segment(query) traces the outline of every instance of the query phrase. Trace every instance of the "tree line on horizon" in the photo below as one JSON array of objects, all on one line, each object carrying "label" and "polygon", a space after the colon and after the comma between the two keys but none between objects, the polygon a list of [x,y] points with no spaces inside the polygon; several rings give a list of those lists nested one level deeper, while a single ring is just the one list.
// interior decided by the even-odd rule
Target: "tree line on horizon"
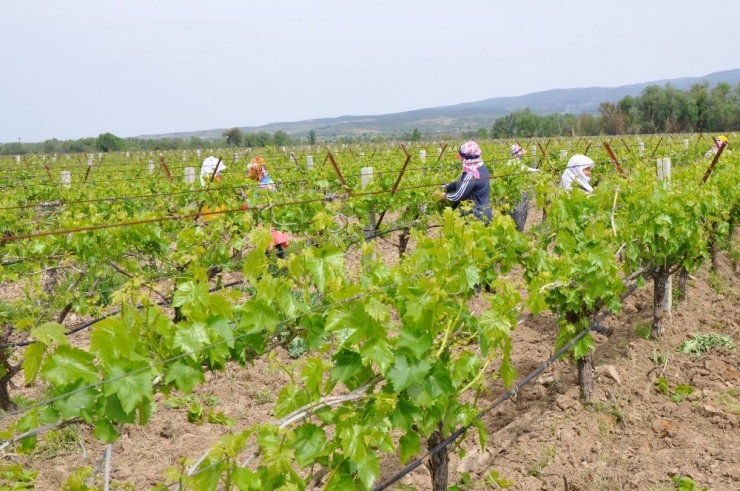
[{"label": "tree line on horizon", "polygon": [[[577,115],[572,113],[539,115],[528,109],[517,111],[496,119],[490,129],[466,130],[457,135],[423,132],[416,128],[411,132],[389,135],[333,136],[330,141],[341,143],[384,142],[388,140],[419,141],[430,139],[474,138],[478,139],[522,137],[583,136],[634,134],[719,132],[740,130],[740,83],[733,87],[726,83],[719,83],[711,89],[708,82],[692,85],[687,91],[677,89],[669,83],[664,86],[652,85],[645,88],[638,97],[626,96],[617,102],[602,102],[598,108],[598,114],[582,113]],[[285,146],[304,143],[315,144],[320,141],[313,129],[303,138],[292,137],[284,131],[244,133],[238,128],[229,128],[217,139],[185,138],[146,139],[142,138],[121,138],[108,132],[95,137],[70,140],[51,139],[38,143],[0,143],[0,154],[53,153],[76,153],[122,151],[192,150],[202,148]]]}]

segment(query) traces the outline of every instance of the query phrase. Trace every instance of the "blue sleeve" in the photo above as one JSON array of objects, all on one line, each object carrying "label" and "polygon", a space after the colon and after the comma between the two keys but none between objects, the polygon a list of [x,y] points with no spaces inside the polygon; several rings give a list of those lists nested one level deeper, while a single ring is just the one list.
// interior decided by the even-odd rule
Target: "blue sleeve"
[{"label": "blue sleeve", "polygon": [[449,190],[445,196],[445,200],[452,202],[459,202],[469,198],[474,188],[473,181],[473,174],[464,171],[459,181],[450,184],[455,184],[455,189]]}]

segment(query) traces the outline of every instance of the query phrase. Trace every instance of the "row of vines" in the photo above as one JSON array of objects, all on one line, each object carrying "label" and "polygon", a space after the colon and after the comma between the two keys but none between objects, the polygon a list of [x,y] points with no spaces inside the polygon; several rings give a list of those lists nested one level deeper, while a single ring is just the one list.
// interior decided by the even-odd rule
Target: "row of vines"
[{"label": "row of vines", "polygon": [[[579,336],[571,354],[578,364],[583,399],[590,399],[593,340],[587,332],[601,314],[619,311],[624,292],[651,279],[655,294],[653,337],[661,336],[665,286],[671,274],[694,271],[731,235],[740,210],[740,168],[737,157],[725,150],[713,160],[702,158],[712,140],[699,134],[674,136],[634,139],[482,142],[483,157],[490,171],[494,220],[488,225],[434,201],[430,192],[460,175],[454,143],[390,147],[370,146],[214,151],[226,166],[222,182],[185,182],[186,167],[198,174],[204,153],[30,156],[0,161],[0,231],[0,283],[21,292],[0,302],[0,407],[2,448],[29,453],[46,430],[81,423],[107,445],[107,460],[124,425],[145,425],[155,414],[159,394],[188,393],[207,382],[206,373],[237,365],[248,371],[253,361],[300,339],[308,351],[274,405],[275,421],[224,433],[201,458],[169,470],[158,489],[383,490],[384,462],[408,463],[442,442],[459,428],[472,427],[486,443],[478,396],[496,386],[510,387],[518,376],[511,363],[512,333],[524,309],[536,315],[549,309],[558,319],[557,349]],[[594,159],[595,194],[565,193],[557,186],[568,157],[583,152]],[[543,219],[520,233],[507,214],[526,190],[532,195],[532,207],[544,210]],[[258,154],[264,158],[278,190],[266,193],[244,177],[247,161]],[[426,459],[435,491],[447,489],[447,448]],[[525,174],[507,155],[512,142],[532,149],[524,160],[543,172]],[[374,238],[395,233],[399,257],[391,262],[376,253]],[[284,257],[272,249],[270,229],[290,232],[291,242]],[[12,391],[19,384],[39,386],[39,398],[19,404]],[[656,181],[655,159],[669,157],[673,165],[671,181]],[[482,284],[489,306],[475,317],[467,305]],[[68,489],[94,489],[95,480],[68,482]],[[346,255],[358,250],[362,264],[351,268]],[[363,183],[363,168],[372,168],[372,180]]]}]

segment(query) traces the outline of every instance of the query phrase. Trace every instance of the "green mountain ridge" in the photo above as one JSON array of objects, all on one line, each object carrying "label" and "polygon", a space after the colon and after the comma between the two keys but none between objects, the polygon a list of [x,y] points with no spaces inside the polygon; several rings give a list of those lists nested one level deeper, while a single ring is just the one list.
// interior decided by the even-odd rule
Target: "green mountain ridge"
[{"label": "green mountain ridge", "polygon": [[[289,122],[278,122],[260,126],[247,126],[239,128],[246,133],[265,131],[272,133],[281,129],[293,137],[305,137],[312,128],[319,138],[372,134],[389,135],[405,133],[417,128],[423,133],[444,135],[491,126],[496,119],[518,110],[527,108],[540,115],[559,113],[597,113],[599,104],[603,102],[615,102],[627,95],[637,96],[648,86],[669,84],[683,91],[698,83],[707,82],[713,87],[721,81],[733,85],[740,83],[740,68],[712,73],[701,77],[685,77],[614,87],[595,87],[564,89],[554,89],[517,96],[499,97],[447,106],[378,115],[349,115]],[[138,136],[145,139],[196,137],[206,139],[220,138],[226,128],[207,130]]]}]

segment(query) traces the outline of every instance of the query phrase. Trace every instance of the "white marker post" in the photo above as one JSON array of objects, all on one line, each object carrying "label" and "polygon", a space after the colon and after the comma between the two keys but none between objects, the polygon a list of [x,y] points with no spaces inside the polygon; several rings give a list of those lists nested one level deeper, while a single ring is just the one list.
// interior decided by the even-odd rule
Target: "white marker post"
[{"label": "white marker post", "polygon": [[153,160],[149,160],[148,163],[148,171],[150,174],[153,173],[154,169],[154,164]]},{"label": "white marker post", "polygon": [[185,167],[184,170],[184,178],[186,183],[191,184],[195,182],[195,168],[193,167]]},{"label": "white marker post", "polygon": [[[664,158],[656,160],[657,180],[666,182],[666,186],[670,186],[671,176],[671,158]],[[663,310],[672,316],[672,287],[673,275],[671,275],[667,278],[663,303]]]},{"label": "white marker post", "polygon": [[314,165],[313,155],[308,155],[306,158],[306,166],[307,170],[312,170]]},{"label": "white marker post", "polygon": [[61,178],[63,186],[67,188],[71,187],[71,173],[68,171],[61,171]]}]

